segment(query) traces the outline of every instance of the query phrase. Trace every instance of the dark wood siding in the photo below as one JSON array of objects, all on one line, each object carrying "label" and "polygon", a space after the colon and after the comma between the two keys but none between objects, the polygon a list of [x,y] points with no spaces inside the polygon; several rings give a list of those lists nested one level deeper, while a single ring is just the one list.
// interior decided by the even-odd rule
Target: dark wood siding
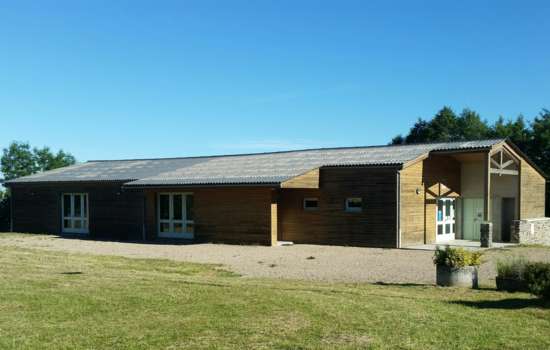
[{"label": "dark wood siding", "polygon": [[29,184],[12,186],[14,231],[23,232],[46,233],[61,234],[61,193],[78,192],[88,193],[89,199],[89,229],[91,237],[112,239],[131,240],[141,239],[143,223],[143,193],[136,191],[123,191],[120,183],[103,183],[97,184],[84,183],[80,184],[61,184],[49,185]]},{"label": "dark wood siding", "polygon": [[193,193],[194,199],[194,208],[195,238],[200,241],[211,241],[215,242],[271,244],[271,216],[272,210],[271,206],[273,189],[264,187],[216,187],[212,188],[177,188],[157,190],[146,190],[147,202],[147,235],[149,239],[157,238],[157,193],[162,192],[186,192]]},{"label": "dark wood siding", "polygon": [[[369,168],[343,167],[341,168],[322,168],[320,175],[320,189],[282,189],[280,194],[279,211],[281,232],[278,238],[299,243],[327,244],[384,247],[396,247],[396,168]],[[363,211],[359,213],[345,212],[345,202],[347,197],[361,197],[363,201]],[[303,200],[307,197],[317,197],[319,201],[319,208],[315,210],[303,210]]]}]

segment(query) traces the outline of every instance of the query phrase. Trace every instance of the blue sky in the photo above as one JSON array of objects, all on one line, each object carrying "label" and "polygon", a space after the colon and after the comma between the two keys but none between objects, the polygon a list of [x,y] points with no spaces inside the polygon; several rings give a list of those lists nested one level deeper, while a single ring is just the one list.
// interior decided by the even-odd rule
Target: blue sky
[{"label": "blue sky", "polygon": [[550,1],[539,1],[157,1],[40,1],[0,1],[0,148],[13,140],[28,141],[34,146],[46,145],[73,153],[78,160],[176,156],[250,152],[298,148],[385,144],[398,133],[405,133],[417,117],[430,117],[445,104],[459,110],[469,106],[490,121],[500,116],[514,117],[521,112],[530,119],[550,104]]}]

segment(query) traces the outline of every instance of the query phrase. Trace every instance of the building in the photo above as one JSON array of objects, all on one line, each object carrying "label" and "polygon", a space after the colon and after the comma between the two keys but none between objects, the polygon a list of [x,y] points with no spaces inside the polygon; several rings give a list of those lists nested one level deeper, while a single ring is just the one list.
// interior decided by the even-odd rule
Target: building
[{"label": "building", "polygon": [[16,179],[5,182],[12,192],[12,230],[22,232],[67,233],[88,235],[94,238],[125,240],[151,240],[159,238],[176,238],[218,242],[276,244],[278,240],[302,243],[388,247],[401,247],[417,244],[443,242],[457,238],[479,240],[481,222],[492,222],[494,241],[511,241],[511,225],[515,220],[545,217],[545,174],[509,140],[498,139],[461,142],[323,149],[221,156],[154,159],[92,161]]}]

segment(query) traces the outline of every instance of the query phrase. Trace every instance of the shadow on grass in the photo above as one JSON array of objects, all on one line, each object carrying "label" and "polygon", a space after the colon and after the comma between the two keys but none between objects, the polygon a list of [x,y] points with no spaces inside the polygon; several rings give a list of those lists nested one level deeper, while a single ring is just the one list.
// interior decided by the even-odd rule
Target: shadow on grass
[{"label": "shadow on grass", "polygon": [[494,309],[515,310],[529,308],[549,308],[550,304],[540,299],[530,298],[532,299],[512,298],[496,300],[484,300],[474,301],[466,300],[452,301],[448,303],[462,305],[474,308],[483,309]]},{"label": "shadow on grass", "polygon": [[433,284],[411,283],[392,283],[379,281],[372,284],[375,284],[373,285],[387,286],[406,287],[432,287],[435,285]]},{"label": "shadow on grass", "polygon": [[59,274],[68,275],[80,275],[84,273],[80,271],[68,271],[66,272],[62,272]]}]

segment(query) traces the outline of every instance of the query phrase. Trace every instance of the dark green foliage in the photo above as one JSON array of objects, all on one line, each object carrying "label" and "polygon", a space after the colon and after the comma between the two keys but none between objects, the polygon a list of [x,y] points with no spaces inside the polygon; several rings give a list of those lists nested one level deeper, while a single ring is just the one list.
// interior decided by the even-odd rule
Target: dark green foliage
[{"label": "dark green foliage", "polygon": [[550,263],[533,262],[526,265],[525,272],[525,278],[528,284],[531,293],[550,301]]},{"label": "dark green foliage", "polygon": [[12,142],[8,147],[4,149],[2,157],[0,161],[1,171],[3,173],[6,180],[29,175],[35,173],[37,169],[34,155],[28,143]]},{"label": "dark green foliage", "polygon": [[[75,163],[75,159],[72,155],[61,150],[54,154],[48,147],[30,149],[32,147],[27,143],[13,141],[8,147],[4,149],[0,162],[0,170],[3,174],[6,181],[16,178],[33,174],[37,172],[50,170],[65,166],[71,165]],[[10,204],[9,191],[3,191],[0,187],[0,231],[9,230],[10,210]]]},{"label": "dark green foliage", "polygon": [[0,161],[0,169],[6,180],[12,179],[33,174],[40,171],[50,170],[65,166],[71,165],[75,163],[75,158],[70,154],[60,150],[55,154],[51,152],[49,148],[45,147],[41,149],[36,148],[32,149],[28,143],[16,142],[12,142],[8,147],[3,150],[3,154]]},{"label": "dark green foliage", "polygon": [[[494,138],[507,138],[515,144],[547,174],[550,174],[550,111],[545,109],[530,123],[526,122],[521,114],[515,119],[506,119],[499,117],[493,125],[489,125],[486,120],[481,119],[478,113],[465,108],[458,116],[448,107],[444,107],[430,120],[418,119],[406,136],[398,135],[392,139],[392,144],[402,144],[426,142],[470,140]],[[550,199],[550,186],[547,186],[546,200],[547,204]],[[550,217],[550,206],[546,205],[546,214]]]},{"label": "dark green foliage", "polygon": [[524,279],[525,269],[528,263],[526,258],[522,257],[517,257],[513,256],[515,257],[510,257],[506,260],[501,260],[497,261],[497,276],[501,278],[513,279],[522,280]]}]

